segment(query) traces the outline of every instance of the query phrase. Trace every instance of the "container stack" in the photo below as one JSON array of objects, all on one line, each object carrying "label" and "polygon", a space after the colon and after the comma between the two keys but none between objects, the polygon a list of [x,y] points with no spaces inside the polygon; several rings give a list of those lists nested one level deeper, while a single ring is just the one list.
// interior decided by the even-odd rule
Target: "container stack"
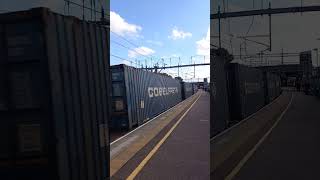
[{"label": "container stack", "polygon": [[45,8],[38,8],[25,11],[4,14],[0,14],[0,117],[2,124],[0,128],[0,161],[0,176],[5,179],[62,180],[101,180],[109,178],[109,136],[107,120],[110,114],[109,100],[110,101],[108,84],[109,80],[109,30],[102,26],[80,20],[76,18],[56,14]]}]

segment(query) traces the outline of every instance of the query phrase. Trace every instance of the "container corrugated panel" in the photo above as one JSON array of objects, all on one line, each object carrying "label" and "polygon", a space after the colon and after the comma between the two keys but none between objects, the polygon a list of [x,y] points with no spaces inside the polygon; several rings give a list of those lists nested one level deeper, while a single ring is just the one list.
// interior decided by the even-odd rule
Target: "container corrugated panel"
[{"label": "container corrugated panel", "polygon": [[194,93],[193,85],[190,83],[185,82],[181,82],[182,98],[182,100],[184,100],[193,95]]},{"label": "container corrugated panel", "polygon": [[5,52],[5,58],[0,59],[1,66],[6,68],[5,82],[0,81],[0,87],[7,83],[8,101],[8,109],[0,111],[3,126],[0,127],[0,132],[5,132],[6,136],[0,136],[0,142],[5,142],[8,138],[10,142],[8,150],[0,151],[0,157],[4,168],[0,168],[0,179],[22,179],[86,180],[101,180],[109,177],[109,142],[108,121],[110,114],[109,79],[109,32],[107,28],[71,17],[62,16],[44,8],[39,8],[26,11],[0,15],[0,23],[4,31],[0,37],[5,41],[0,52]]},{"label": "container corrugated panel", "polygon": [[198,85],[196,83],[192,83],[194,95],[198,90]]},{"label": "container corrugated panel", "polygon": [[314,96],[320,96],[320,80],[319,76],[313,76],[311,79],[311,86],[312,92]]},{"label": "container corrugated panel", "polygon": [[237,122],[243,119],[256,112],[260,109],[265,105],[265,95],[263,73],[261,70],[234,63],[230,63],[229,70],[230,97],[229,101],[230,103],[231,119],[233,122]]},{"label": "container corrugated panel", "polygon": [[281,90],[280,83],[280,76],[276,74],[272,74],[274,81],[274,88],[273,92],[274,90],[274,95],[272,100],[276,99],[280,94],[280,88]]},{"label": "container corrugated panel", "polygon": [[211,118],[210,127],[210,136],[212,137],[226,129],[229,121],[229,113],[228,90],[226,64],[227,62],[225,54],[214,55],[214,52],[211,52],[210,78],[210,88],[211,102],[210,109],[211,115],[210,113]]},{"label": "container corrugated panel", "polygon": [[273,99],[274,95],[275,91],[274,93],[274,88],[275,84],[274,79],[271,73],[269,72],[264,72],[264,79],[265,95],[265,104],[266,104],[270,103]]},{"label": "container corrugated panel", "polygon": [[273,74],[275,82],[275,86],[274,89],[275,94],[274,99],[278,97],[281,93],[281,79],[279,75],[277,74]]},{"label": "container corrugated panel", "polygon": [[278,93],[277,91],[278,96],[280,96],[282,92],[282,88],[280,87],[282,87],[281,76],[278,76],[277,79],[277,85]]},{"label": "container corrugated panel", "polygon": [[265,104],[267,104],[271,102],[280,95],[281,91],[281,80],[279,75],[272,73],[268,72],[264,72],[265,91]]},{"label": "container corrugated panel", "polygon": [[139,69],[122,64],[120,65],[111,66],[112,75],[113,97],[113,112],[112,116],[111,127],[116,128],[126,128],[130,129],[134,126],[140,125],[164,111],[181,102],[181,90],[180,81],[173,79],[173,78]]},{"label": "container corrugated panel", "polygon": [[[6,96],[7,98],[6,87],[6,71],[4,62],[2,61],[1,60],[4,60],[5,56],[4,45],[5,47],[4,40],[4,36],[2,35],[4,31],[4,25],[3,27],[0,23],[0,111],[2,110],[3,111],[7,109],[7,101]],[[2,146],[0,146],[0,147],[4,147]]]},{"label": "container corrugated panel", "polygon": [[320,91],[320,78],[318,77],[316,78],[314,78],[314,91],[316,92],[314,92],[316,96],[319,96],[320,94],[319,95]]}]

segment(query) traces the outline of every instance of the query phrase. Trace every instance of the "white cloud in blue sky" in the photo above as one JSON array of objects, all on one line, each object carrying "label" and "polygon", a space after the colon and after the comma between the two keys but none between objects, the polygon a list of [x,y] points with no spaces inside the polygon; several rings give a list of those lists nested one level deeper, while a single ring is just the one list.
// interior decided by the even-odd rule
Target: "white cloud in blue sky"
[{"label": "white cloud in blue sky", "polygon": [[130,36],[137,37],[141,36],[139,34],[142,29],[142,27],[138,25],[134,24],[129,24],[131,23],[126,22],[126,20],[120,16],[120,15],[115,12],[111,11],[110,14],[110,25],[111,31],[119,35],[124,36]]},{"label": "white cloud in blue sky", "polygon": [[197,55],[201,55],[208,56],[210,55],[210,29],[209,27],[206,35],[207,36],[202,39],[196,42],[197,48]]},{"label": "white cloud in blue sky", "polygon": [[168,36],[168,38],[173,40],[184,39],[188,37],[192,37],[192,33],[183,31],[184,30],[179,30],[178,27],[174,27],[171,32],[171,34],[172,35]]},{"label": "white cloud in blue sky", "polygon": [[145,41],[150,44],[159,46],[163,46],[163,42],[160,41],[150,40]]},{"label": "white cloud in blue sky", "polygon": [[153,54],[156,52],[152,49],[147,47],[142,46],[140,47],[132,49],[134,50],[129,50],[128,53],[128,57],[132,58],[136,58],[138,56],[148,56]]}]

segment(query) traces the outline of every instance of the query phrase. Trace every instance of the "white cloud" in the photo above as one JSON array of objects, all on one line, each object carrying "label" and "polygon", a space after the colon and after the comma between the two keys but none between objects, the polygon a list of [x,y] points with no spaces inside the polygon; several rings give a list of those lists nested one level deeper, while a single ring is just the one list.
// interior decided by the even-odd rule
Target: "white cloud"
[{"label": "white cloud", "polygon": [[197,50],[197,55],[201,55],[208,56],[210,55],[210,29],[209,27],[207,33],[206,37],[205,37],[202,39],[196,42]]},{"label": "white cloud", "polygon": [[110,11],[110,25],[111,31],[112,31],[118,34],[118,35],[125,36],[139,37],[139,33],[142,29],[142,27],[134,24],[131,24],[127,22],[118,14],[112,11]]},{"label": "white cloud", "polygon": [[133,50],[129,50],[128,53],[128,57],[133,58],[134,58],[141,55],[147,56],[155,53],[155,51],[154,50],[147,47],[142,46],[137,48],[136,48]]},{"label": "white cloud", "polygon": [[176,40],[179,39],[183,39],[188,37],[192,37],[192,33],[188,32],[183,32],[185,31],[180,30],[176,27],[175,26],[172,30],[171,35],[167,37],[170,39]]},{"label": "white cloud", "polygon": [[150,44],[161,46],[163,46],[163,43],[161,41],[147,40],[146,42]]}]

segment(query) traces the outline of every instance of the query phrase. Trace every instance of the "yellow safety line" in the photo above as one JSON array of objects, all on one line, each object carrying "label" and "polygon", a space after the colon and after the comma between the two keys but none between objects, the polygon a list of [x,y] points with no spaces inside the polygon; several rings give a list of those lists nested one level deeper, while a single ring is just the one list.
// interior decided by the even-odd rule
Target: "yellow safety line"
[{"label": "yellow safety line", "polygon": [[157,144],[151,151],[143,160],[136,168],[127,178],[127,180],[133,180],[143,168],[152,157],[158,150],[160,147],[166,140],[169,136],[182,120],[185,116],[191,109],[198,100],[200,98],[201,94],[200,92],[200,94],[196,100],[189,108],[180,118],[174,125],[166,134]]},{"label": "yellow safety line", "polygon": [[231,180],[237,175],[240,170],[249,159],[254,153],[257,149],[264,141],[276,126],[285,114],[291,105],[293,100],[294,96],[295,95],[291,94],[291,98],[289,103],[286,108],[281,114],[278,118],[276,122],[273,125],[267,132],[259,141],[244,157],[238,164],[225,179],[226,180]]}]

